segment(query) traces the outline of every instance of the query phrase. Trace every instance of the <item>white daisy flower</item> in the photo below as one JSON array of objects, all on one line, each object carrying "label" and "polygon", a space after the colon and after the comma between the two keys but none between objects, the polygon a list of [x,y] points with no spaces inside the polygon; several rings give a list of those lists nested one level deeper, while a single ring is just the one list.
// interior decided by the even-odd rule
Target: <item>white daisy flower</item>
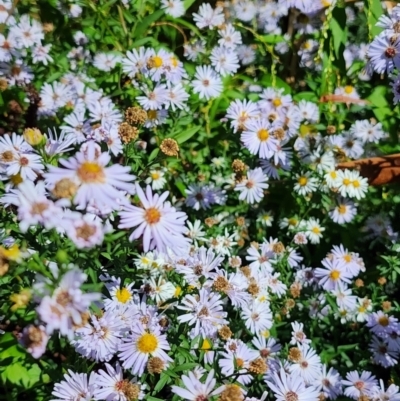
[{"label": "white daisy flower", "polygon": [[94,398],[100,400],[126,401],[139,400],[144,398],[143,388],[146,386],[141,385],[135,377],[133,380],[124,379],[122,370],[118,362],[115,367],[115,368],[106,362],[105,366],[108,371],[100,370],[97,372],[96,383],[96,387],[94,390]]},{"label": "white daisy flower", "polygon": [[126,337],[123,338],[119,346],[119,358],[122,362],[122,366],[126,369],[131,369],[132,374],[140,376],[144,373],[148,361],[150,357],[159,357],[165,364],[165,368],[172,360],[165,351],[169,351],[170,347],[167,341],[165,334],[161,334],[158,328],[155,327],[146,331],[141,324],[137,324],[132,329],[132,333]]},{"label": "white daisy flower", "polygon": [[250,120],[247,125],[247,130],[241,134],[241,140],[244,144],[244,145],[252,154],[257,155],[261,158],[266,159],[271,158],[277,149],[278,142],[273,135],[273,131],[278,127],[267,120],[262,118],[255,120]]},{"label": "white daisy flower", "polygon": [[318,284],[326,290],[330,291],[337,290],[340,285],[344,285],[351,283],[352,274],[347,271],[344,261],[336,258],[331,259],[326,258],[321,261],[324,268],[315,268],[315,276],[320,279]]},{"label": "white daisy flower", "polygon": [[296,179],[297,181],[294,187],[294,190],[299,194],[304,196],[308,194],[316,191],[318,186],[318,181],[316,178],[312,177],[310,172],[306,172],[306,173],[296,175]]},{"label": "white daisy flower", "polygon": [[214,10],[211,5],[207,3],[204,3],[200,5],[198,12],[193,14],[193,18],[198,28],[202,29],[205,28],[214,29],[212,28],[217,27],[223,24],[225,18],[224,16],[222,7],[216,7]]},{"label": "white daisy flower", "polygon": [[118,228],[130,228],[137,227],[130,235],[129,240],[132,241],[143,235],[143,247],[145,252],[155,248],[160,251],[164,251],[167,247],[176,248],[185,248],[189,240],[183,236],[186,230],[184,225],[187,215],[183,212],[178,212],[170,203],[165,201],[170,192],[164,192],[161,196],[152,193],[151,187],[147,186],[145,194],[140,186],[136,182],[136,192],[143,206],[139,207],[130,205],[124,205],[124,211],[119,212],[121,219]]},{"label": "white daisy flower", "polygon": [[329,213],[329,215],[334,222],[340,224],[344,224],[352,221],[354,217],[355,217],[357,213],[357,209],[354,202],[340,197],[337,202],[337,204]]},{"label": "white daisy flower", "polygon": [[213,47],[210,57],[211,63],[215,70],[223,76],[228,75],[232,75],[238,71],[239,65],[239,60],[237,55],[235,51],[229,48],[221,46]]},{"label": "white daisy flower", "polygon": [[201,100],[202,99],[209,100],[210,98],[214,98],[219,96],[223,89],[223,85],[221,77],[209,66],[197,66],[196,69],[195,78],[192,82],[193,89],[194,93],[198,93]]},{"label": "white daisy flower", "polygon": [[108,152],[99,154],[99,151],[94,142],[88,142],[86,151],[82,150],[72,157],[67,160],[60,160],[60,164],[67,168],[62,168],[49,166],[49,172],[44,174],[46,182],[52,190],[61,179],[67,179],[77,183],[78,187],[73,203],[83,210],[94,199],[99,207],[110,207],[114,209],[120,209],[120,202],[126,200],[121,191],[126,191],[133,194],[134,188],[132,182],[136,177],[132,175],[128,174],[130,167],[117,164],[107,167],[106,166],[110,161],[111,157]]},{"label": "white daisy flower", "polygon": [[247,328],[254,334],[258,334],[263,331],[271,328],[273,324],[272,314],[267,304],[253,301],[250,305],[243,305],[242,307],[241,316],[244,321]]},{"label": "white daisy flower", "polygon": [[264,196],[264,190],[269,187],[268,180],[268,176],[265,175],[260,167],[253,170],[247,171],[247,178],[245,178],[239,183],[235,186],[234,191],[240,191],[239,198],[240,200],[244,200],[248,203],[251,204],[260,202]]},{"label": "white daisy flower", "polygon": [[180,0],[161,0],[161,3],[166,13],[174,18],[178,18],[184,15],[185,11],[184,2]]},{"label": "white daisy flower", "polygon": [[172,392],[176,394],[183,399],[190,401],[207,400],[212,397],[221,393],[225,388],[224,384],[215,389],[216,384],[216,380],[214,377],[214,370],[212,369],[207,376],[204,385],[193,372],[189,372],[188,376],[183,375],[181,378],[186,388],[183,388],[175,385],[171,386]]},{"label": "white daisy flower", "polygon": [[95,383],[97,378],[97,374],[95,373],[90,374],[89,379],[87,373],[75,373],[70,370],[67,371],[69,372],[64,374],[64,380],[59,383],[55,384],[52,394],[53,397],[51,401],[66,401],[75,400],[84,401],[92,399],[94,395]]}]

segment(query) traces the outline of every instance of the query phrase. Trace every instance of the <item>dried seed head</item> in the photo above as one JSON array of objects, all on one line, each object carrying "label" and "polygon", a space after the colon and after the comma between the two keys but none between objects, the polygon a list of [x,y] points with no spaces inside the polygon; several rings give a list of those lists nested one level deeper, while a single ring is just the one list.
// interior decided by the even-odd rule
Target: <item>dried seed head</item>
[{"label": "dried seed head", "polygon": [[160,146],[161,151],[166,155],[169,156],[178,156],[179,152],[179,146],[175,139],[169,138],[163,140]]},{"label": "dried seed head", "polygon": [[134,125],[140,125],[145,123],[147,119],[147,112],[140,107],[129,107],[125,112],[125,118],[128,123]]},{"label": "dried seed head", "polygon": [[294,282],[290,287],[290,292],[293,298],[298,298],[300,296],[302,287],[300,282]]},{"label": "dried seed head", "polygon": [[0,78],[0,92],[1,92],[5,91],[8,87],[8,83],[6,79],[4,78]]},{"label": "dried seed head", "polygon": [[328,135],[332,135],[336,133],[336,127],[332,125],[328,125],[326,130]]},{"label": "dried seed head", "polygon": [[149,373],[154,374],[159,374],[164,370],[165,364],[163,360],[161,358],[157,357],[154,357],[150,358],[147,364],[147,369]]},{"label": "dried seed head", "polygon": [[242,401],[244,400],[244,396],[239,386],[234,384],[229,384],[227,385],[226,385],[225,389],[220,395],[218,399],[218,401]]},{"label": "dried seed head", "polygon": [[214,281],[213,286],[213,288],[217,291],[223,292],[227,292],[229,290],[230,286],[229,282],[228,281],[225,277],[221,276],[220,276]]},{"label": "dried seed head", "polygon": [[296,347],[292,347],[289,351],[288,358],[290,361],[295,362],[295,363],[300,361],[302,358],[302,353],[300,349]]},{"label": "dried seed head", "polygon": [[126,122],[124,122],[119,125],[118,132],[122,142],[127,143],[125,144],[132,142],[136,140],[138,136],[138,130],[137,128],[132,126]]},{"label": "dried seed head", "polygon": [[263,374],[267,371],[268,367],[266,363],[263,358],[259,358],[255,360],[250,362],[248,370],[252,373],[255,374]]},{"label": "dried seed head", "polygon": [[238,159],[235,159],[232,163],[232,168],[235,173],[237,173],[245,171],[246,166],[245,166],[244,162]]},{"label": "dried seed head", "polygon": [[377,279],[378,283],[378,284],[382,285],[382,286],[386,284],[387,280],[385,277],[379,277],[378,281]]},{"label": "dried seed head", "polygon": [[357,287],[359,288],[364,286],[364,283],[362,279],[357,279],[355,282],[356,287]]},{"label": "dried seed head", "polygon": [[68,178],[64,178],[62,179],[56,183],[52,191],[51,191],[54,196],[55,197],[59,199],[63,198],[67,198],[68,199],[73,197],[76,193],[78,188],[76,184],[71,180]]},{"label": "dried seed head", "polygon": [[279,254],[283,253],[285,251],[285,247],[282,242],[278,242],[274,244],[273,245],[272,249],[274,253]]},{"label": "dried seed head", "polygon": [[382,302],[382,307],[383,311],[389,311],[391,308],[391,302],[387,301],[383,301],[385,302]]},{"label": "dried seed head", "polygon": [[232,333],[229,327],[227,326],[222,326],[218,331],[219,336],[224,340],[228,340],[232,335]]}]

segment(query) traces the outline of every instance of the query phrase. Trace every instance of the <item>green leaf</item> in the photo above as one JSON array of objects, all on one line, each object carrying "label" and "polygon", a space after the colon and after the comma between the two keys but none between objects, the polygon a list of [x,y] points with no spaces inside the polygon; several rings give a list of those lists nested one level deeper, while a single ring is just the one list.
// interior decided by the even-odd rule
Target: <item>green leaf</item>
[{"label": "green leaf", "polygon": [[187,141],[188,140],[196,133],[200,130],[200,126],[195,126],[184,131],[179,133],[179,134],[173,136],[174,138],[178,143],[179,144],[181,144]]},{"label": "green leaf", "polygon": [[187,362],[189,363],[184,363],[174,368],[174,372],[185,371],[185,370],[190,371],[192,371],[197,365],[198,367],[198,363],[191,363]]},{"label": "green leaf", "polygon": [[182,195],[182,196],[186,197],[186,188],[184,184],[181,180],[176,180],[175,183],[175,185],[178,189]]},{"label": "green leaf", "polygon": [[159,19],[164,15],[164,10],[161,9],[156,11],[150,15],[144,18],[137,26],[134,32],[133,33],[135,37],[139,37],[144,36],[144,35],[151,24],[155,22]]},{"label": "green leaf", "polygon": [[[364,9],[368,19],[368,25],[370,29],[370,36],[374,37],[381,33],[383,29],[379,27],[375,26],[378,20],[383,13],[383,9],[381,4],[381,0],[366,0],[364,1],[365,5]],[[371,8],[369,8],[369,5],[371,5]]]},{"label": "green leaf", "polygon": [[332,18],[330,22],[330,29],[332,33],[334,47],[336,58],[343,57],[343,53],[344,52],[340,53],[341,48],[345,46],[347,38],[346,21],[346,13],[344,8],[335,7],[332,13]]},{"label": "green leaf", "polygon": [[156,393],[163,389],[166,384],[171,380],[169,376],[163,373],[162,372],[160,379],[157,383],[155,387],[154,388],[154,392]]},{"label": "green leaf", "polygon": [[157,148],[153,150],[150,155],[148,161],[150,162],[155,159],[158,155],[159,151],[159,148]]},{"label": "green leaf", "polygon": [[196,0],[184,0],[184,7],[186,11],[193,3],[195,3]]},{"label": "green leaf", "polygon": [[14,384],[20,384],[20,383],[24,378],[25,377],[29,375],[29,373],[27,369],[21,364],[17,363],[14,362],[14,363],[8,366],[1,374],[2,378],[6,381],[6,380]]},{"label": "green leaf", "polygon": [[368,100],[376,107],[379,108],[389,107],[389,104],[386,99],[387,90],[387,86],[379,85],[381,86],[376,86],[371,94],[367,99]]}]

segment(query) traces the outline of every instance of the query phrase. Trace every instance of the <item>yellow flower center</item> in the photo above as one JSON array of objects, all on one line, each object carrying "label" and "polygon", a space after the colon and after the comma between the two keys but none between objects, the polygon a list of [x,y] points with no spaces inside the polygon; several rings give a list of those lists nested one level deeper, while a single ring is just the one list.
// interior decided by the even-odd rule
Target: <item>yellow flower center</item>
[{"label": "yellow flower center", "polygon": [[348,85],[344,87],[344,92],[347,94],[351,94],[354,90],[354,88],[352,86]]},{"label": "yellow flower center", "polygon": [[171,62],[174,68],[175,66],[175,69],[178,65],[178,59],[175,57],[171,57]]},{"label": "yellow flower center", "polygon": [[244,360],[240,358],[236,358],[236,364],[238,368],[240,368],[244,366]]},{"label": "yellow flower center", "polygon": [[154,180],[158,180],[160,178],[160,174],[157,172],[152,172],[151,174],[151,178]]},{"label": "yellow flower center", "polygon": [[352,259],[351,255],[347,254],[345,255],[343,256],[345,257],[343,257],[346,262],[349,263],[350,263]]},{"label": "yellow flower center", "polygon": [[10,181],[16,186],[23,182],[23,180],[20,174],[20,173],[15,174],[17,175],[13,175],[10,177]]},{"label": "yellow flower center", "polygon": [[272,102],[275,107],[278,107],[282,105],[282,102],[280,98],[275,98]]},{"label": "yellow flower center", "polygon": [[269,131],[265,129],[261,129],[257,132],[257,136],[261,142],[267,141],[269,138]]},{"label": "yellow flower center", "polygon": [[102,166],[95,162],[83,162],[81,166],[77,169],[77,174],[81,181],[85,183],[105,183],[105,177],[104,170]]},{"label": "yellow flower center", "polygon": [[352,183],[355,188],[359,188],[360,186],[360,182],[358,180],[354,180]]},{"label": "yellow flower center", "polygon": [[202,345],[200,349],[202,350],[206,350],[206,351],[211,349],[212,348],[212,344],[211,343],[208,339],[204,339]]},{"label": "yellow flower center", "polygon": [[346,179],[343,179],[343,185],[347,186],[351,184],[351,182],[348,178],[344,178]]},{"label": "yellow flower center", "polygon": [[290,218],[288,221],[289,226],[296,226],[298,224],[298,220],[295,218]]},{"label": "yellow flower center", "polygon": [[332,179],[336,179],[337,177],[337,172],[335,171],[331,171],[333,172],[329,172],[331,173],[329,174]]},{"label": "yellow flower center", "polygon": [[161,217],[161,213],[160,212],[157,208],[151,207],[145,211],[145,220],[150,224],[154,224],[159,222]]},{"label": "yellow flower center", "polygon": [[147,113],[148,120],[155,120],[157,117],[157,110],[148,110]]},{"label": "yellow flower center", "polygon": [[150,333],[144,333],[144,334],[140,336],[137,340],[136,345],[138,350],[143,353],[153,353],[158,347],[158,340],[156,336],[154,334]]},{"label": "yellow flower center", "polygon": [[361,306],[358,308],[358,312],[360,313],[364,313],[366,310],[367,309],[363,306]]},{"label": "yellow flower center", "polygon": [[6,248],[0,247],[0,254],[5,258],[9,260],[15,261],[17,260],[21,257],[21,253],[18,245],[16,243],[9,248],[8,249]]},{"label": "yellow flower center", "polygon": [[318,227],[313,227],[311,230],[312,232],[316,234],[320,234],[321,232],[320,228]]},{"label": "yellow flower center", "polygon": [[347,210],[347,207],[346,206],[342,204],[342,205],[339,206],[338,209],[339,214],[345,214]]},{"label": "yellow flower center", "polygon": [[340,271],[336,270],[332,270],[329,276],[331,279],[336,281],[337,280],[340,278]]},{"label": "yellow flower center", "polygon": [[380,325],[385,327],[389,325],[389,321],[388,317],[384,316],[383,316],[378,319],[378,322]]},{"label": "yellow flower center", "polygon": [[153,56],[151,60],[152,62],[152,67],[157,68],[161,67],[163,65],[163,61],[161,57],[159,56]]},{"label": "yellow flower center", "polygon": [[303,176],[302,176],[298,178],[298,182],[300,186],[304,186],[306,185],[308,181],[307,177]]},{"label": "yellow flower center", "polygon": [[131,294],[128,289],[124,287],[125,288],[119,289],[116,292],[116,297],[119,302],[124,304],[130,300],[132,298]]}]

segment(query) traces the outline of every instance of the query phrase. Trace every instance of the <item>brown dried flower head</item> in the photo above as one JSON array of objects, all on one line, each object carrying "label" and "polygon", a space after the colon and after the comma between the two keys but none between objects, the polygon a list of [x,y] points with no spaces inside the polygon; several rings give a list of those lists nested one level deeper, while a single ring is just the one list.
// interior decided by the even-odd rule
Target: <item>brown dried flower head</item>
[{"label": "brown dried flower head", "polygon": [[160,146],[161,151],[166,155],[169,156],[178,156],[179,154],[179,146],[176,140],[175,140],[171,138],[168,138],[163,140]]},{"label": "brown dried flower head", "polygon": [[130,123],[124,122],[119,125],[118,132],[121,139],[125,144],[132,142],[136,140],[138,136],[138,131],[137,127],[134,127],[129,124]]},{"label": "brown dried flower head", "polygon": [[129,107],[125,112],[125,118],[128,123],[134,125],[140,125],[145,123],[147,119],[147,112],[140,107],[134,106],[136,107]]}]

